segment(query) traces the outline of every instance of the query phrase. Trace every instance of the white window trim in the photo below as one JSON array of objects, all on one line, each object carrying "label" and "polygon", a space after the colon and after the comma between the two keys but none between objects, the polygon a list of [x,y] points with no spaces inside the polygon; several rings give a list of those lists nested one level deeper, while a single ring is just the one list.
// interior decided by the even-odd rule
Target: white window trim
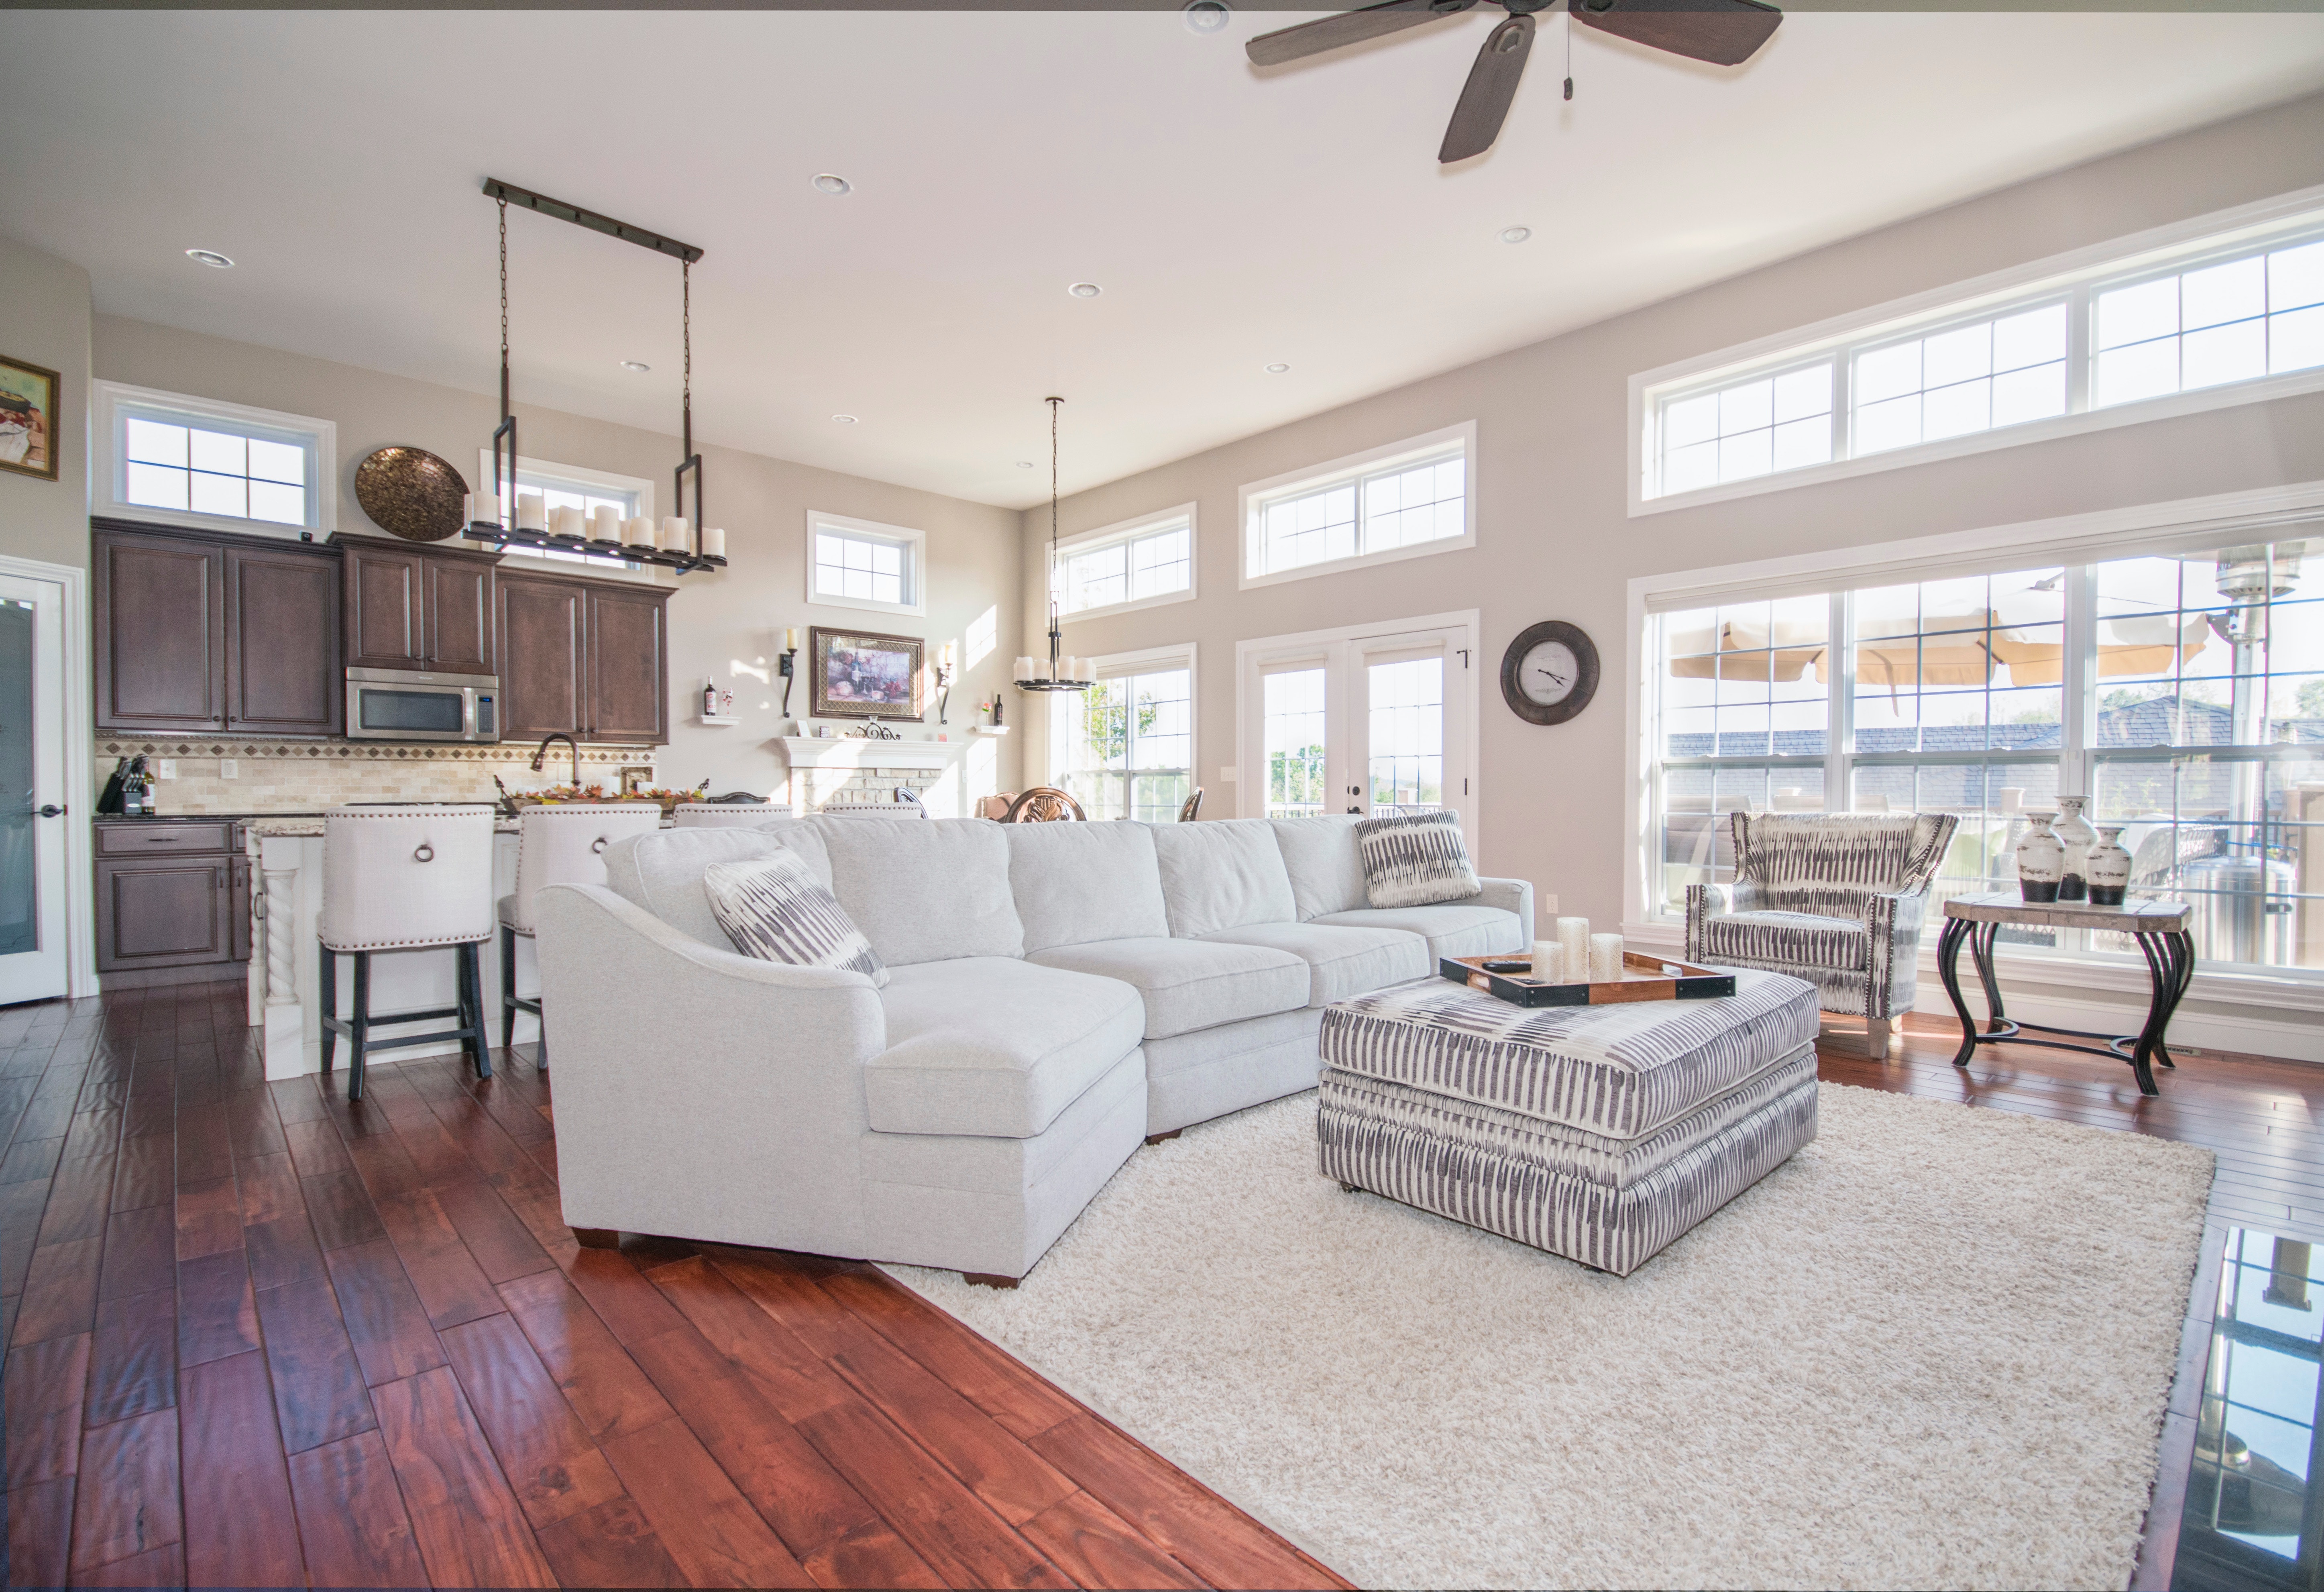
[{"label": "white window trim", "polygon": [[[1418,557],[1449,553],[1477,545],[1477,422],[1472,420],[1435,431],[1240,486],[1238,493],[1238,522],[1241,528],[1237,567],[1239,589],[1249,589]],[[1251,573],[1259,553],[1261,534],[1257,510],[1259,501],[1300,487],[1320,488],[1408,458],[1414,459],[1446,449],[1453,442],[1459,442],[1464,461],[1463,532],[1460,535],[1263,574]]]},{"label": "white window trim", "polygon": [[[1089,661],[1099,679],[1148,671],[1157,666],[1185,665],[1189,673],[1189,785],[1199,787],[1200,722],[1200,673],[1197,643],[1189,642],[1092,656]],[[1055,715],[1045,716],[1043,747],[1038,763],[1044,771],[1043,782],[1056,784],[1065,772],[1057,766]],[[1053,693],[1052,701],[1063,699]]]},{"label": "white window trim", "polygon": [[[2044,292],[2082,288],[2090,277],[2121,275],[2126,283],[2169,268],[2173,253],[2189,256],[2177,269],[2197,265],[2202,255],[2255,242],[2301,218],[2324,219],[2324,186],[2317,186],[2044,258],[1634,375],[1629,378],[1627,493],[1630,517],[1688,508],[2163,419],[2324,390],[2324,367],[2132,402],[1653,498],[1644,496],[1644,470],[1652,410],[1663,394],[1679,387],[1707,386],[1766,368],[1838,356],[1845,347],[1940,331],[1947,322],[1971,321]],[[2079,388],[2088,371],[2070,368],[2071,350],[2083,347],[2080,338],[2070,341],[2069,384]],[[1835,379],[1835,413],[1846,401],[1845,385]],[[2076,312],[2083,312],[2084,293],[2075,292]]]},{"label": "white window trim", "polygon": [[[576,563],[568,559],[551,559],[513,545],[503,555],[502,568],[627,581],[637,584],[676,587],[676,574],[659,566],[628,563],[594,556],[586,563]],[[527,472],[556,477],[576,485],[635,495],[638,516],[655,520],[655,483],[650,479],[519,455],[514,467],[520,477]],[[479,447],[478,489],[498,491],[493,449]],[[513,514],[513,498],[503,505],[503,514]]]},{"label": "white window trim", "polygon": [[[2276,531],[2324,519],[2324,479],[2280,486],[2139,505],[1692,570],[1633,578],[1628,584],[1625,669],[1627,862],[1624,870],[1624,932],[1649,944],[1682,944],[1684,930],[1677,914],[1649,910],[1649,883],[1656,838],[1651,831],[1653,751],[1647,721],[1654,688],[1648,613],[1703,606],[1748,594],[1767,596],[1899,583],[1971,569],[1992,572],[2093,562],[2177,548],[2205,538],[2272,540]],[[2324,977],[2220,970],[2205,965],[2197,969],[2190,998],[2258,1003],[2281,1011],[2324,1014]],[[2145,973],[2116,958],[2045,955],[2038,959],[2004,958],[2009,978],[2048,984],[2070,980],[2088,990],[2144,992]],[[1933,970],[1934,936],[1923,936],[1923,971]]]},{"label": "white window trim", "polygon": [[[1195,599],[1199,591],[1199,536],[1196,504],[1190,503],[1061,539],[1056,544],[1050,576],[1051,594],[1060,601],[1060,622],[1077,622]],[[1169,528],[1183,520],[1189,537],[1188,586],[1183,590],[1064,613],[1059,575],[1065,561],[1078,553],[1091,552],[1116,543],[1127,543],[1150,532]]]},{"label": "white window trim", "polygon": [[[805,552],[805,588],[807,601],[810,606],[837,607],[910,616],[925,616],[927,579],[926,532],[906,527],[853,518],[811,509],[807,511]],[[911,566],[909,586],[914,600],[904,604],[891,604],[866,598],[852,598],[821,593],[816,589],[816,534],[819,526],[843,532],[854,532],[907,543]]]},{"label": "white window trim", "polygon": [[[322,541],[336,532],[338,489],[335,421],[196,396],[100,380],[91,383],[93,467],[89,486],[93,515],[158,524],[227,531],[288,541]],[[313,438],[315,475],[307,486],[312,523],[305,526],[134,504],[124,501],[126,462],[122,453],[120,408],[124,405],[169,410],[193,418],[209,418],[230,425],[268,429]]]}]

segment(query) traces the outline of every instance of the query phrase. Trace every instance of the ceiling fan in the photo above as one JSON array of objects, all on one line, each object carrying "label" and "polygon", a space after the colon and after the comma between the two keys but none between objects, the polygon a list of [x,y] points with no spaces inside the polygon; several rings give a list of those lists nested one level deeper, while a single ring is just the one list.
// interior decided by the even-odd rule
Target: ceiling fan
[{"label": "ceiling fan", "polygon": [[[1717,65],[1738,65],[1762,47],[1782,20],[1781,11],[1758,0],[1565,0],[1571,20],[1638,43]],[[1480,154],[1495,142],[1514,97],[1534,36],[1534,14],[1549,8],[1554,0],[1492,0],[1508,14],[1483,42],[1451,119],[1437,158],[1446,164]],[[1379,4],[1260,35],[1247,42],[1247,56],[1257,66],[1277,65],[1381,36],[1471,9],[1480,0],[1385,0]]]}]

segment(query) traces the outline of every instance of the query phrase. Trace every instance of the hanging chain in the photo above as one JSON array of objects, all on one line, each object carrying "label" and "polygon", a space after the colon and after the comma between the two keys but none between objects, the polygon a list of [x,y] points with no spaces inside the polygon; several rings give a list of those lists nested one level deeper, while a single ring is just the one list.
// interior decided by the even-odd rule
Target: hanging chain
[{"label": "hanging chain", "polygon": [[1054,397],[1047,400],[1052,411],[1052,543],[1053,565],[1055,561],[1058,535],[1058,415],[1061,400]]},{"label": "hanging chain", "polygon": [[681,261],[682,285],[682,339],[683,354],[682,407],[690,416],[690,387],[691,367],[690,339],[690,261]]},{"label": "hanging chain", "polygon": [[509,360],[508,269],[506,218],[507,201],[504,196],[499,199],[499,267],[501,355],[504,373]]}]

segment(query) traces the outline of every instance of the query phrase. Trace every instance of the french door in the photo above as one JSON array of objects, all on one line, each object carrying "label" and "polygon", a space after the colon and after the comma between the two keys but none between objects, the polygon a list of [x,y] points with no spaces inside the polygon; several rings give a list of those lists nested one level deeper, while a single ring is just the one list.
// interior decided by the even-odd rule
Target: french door
[{"label": "french door", "polygon": [[1477,799],[1474,747],[1477,696],[1473,616],[1463,616],[1267,639],[1239,645],[1241,734],[1238,809],[1244,817],[1282,817],[1351,812],[1371,816],[1451,810],[1459,813],[1472,847],[1476,841]]},{"label": "french door", "polygon": [[68,822],[87,823],[87,816],[65,812],[65,728],[64,590],[56,583],[0,574],[0,1005],[59,996],[67,991],[66,841]]}]

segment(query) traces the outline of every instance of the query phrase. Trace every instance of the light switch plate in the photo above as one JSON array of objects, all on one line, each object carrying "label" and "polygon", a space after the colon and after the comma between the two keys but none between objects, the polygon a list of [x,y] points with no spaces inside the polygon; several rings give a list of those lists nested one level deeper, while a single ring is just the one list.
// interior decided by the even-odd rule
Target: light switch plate
[{"label": "light switch plate", "polygon": [[1222,783],[1239,782],[1239,768],[1235,765],[1222,765],[1220,770],[1219,777]]},{"label": "light switch plate", "polygon": [[163,780],[174,780],[177,776],[177,761],[172,758],[158,759],[158,769],[157,777]]},{"label": "light switch plate", "polygon": [[221,759],[219,764],[219,778],[226,780],[238,779],[238,761],[234,759]]}]

